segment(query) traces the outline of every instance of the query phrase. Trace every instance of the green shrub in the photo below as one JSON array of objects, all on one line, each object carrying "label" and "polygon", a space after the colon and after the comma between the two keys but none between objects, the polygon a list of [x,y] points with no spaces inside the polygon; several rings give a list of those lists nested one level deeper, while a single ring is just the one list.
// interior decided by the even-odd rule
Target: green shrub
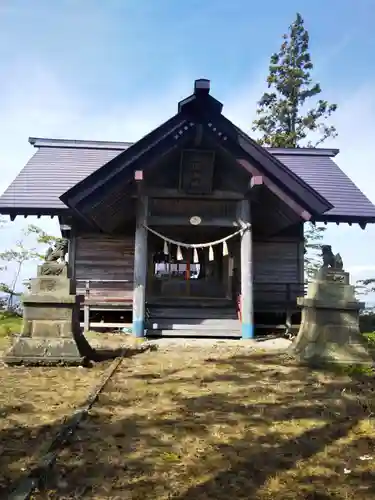
[{"label": "green shrub", "polygon": [[359,320],[360,331],[363,332],[374,332],[375,330],[375,313],[371,312],[365,312],[360,315]]},{"label": "green shrub", "polygon": [[375,332],[372,332],[368,333],[363,333],[363,335],[366,339],[369,344],[373,347],[375,348]]}]

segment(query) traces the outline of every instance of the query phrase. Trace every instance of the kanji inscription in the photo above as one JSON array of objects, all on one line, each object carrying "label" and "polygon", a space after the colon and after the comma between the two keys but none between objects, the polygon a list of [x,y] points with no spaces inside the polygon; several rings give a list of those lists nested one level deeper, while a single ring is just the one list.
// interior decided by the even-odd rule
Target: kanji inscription
[{"label": "kanji inscription", "polygon": [[181,189],[187,193],[196,194],[208,194],[212,191],[212,187],[214,164],[214,152],[201,150],[186,150],[182,152],[181,159],[181,173],[180,175],[181,181],[180,185]]}]

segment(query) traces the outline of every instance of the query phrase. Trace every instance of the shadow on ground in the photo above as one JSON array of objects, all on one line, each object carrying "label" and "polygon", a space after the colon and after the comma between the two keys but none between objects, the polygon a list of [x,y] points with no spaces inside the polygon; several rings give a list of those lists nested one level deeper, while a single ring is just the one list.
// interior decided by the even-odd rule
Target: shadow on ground
[{"label": "shadow on ground", "polygon": [[[184,364],[183,355],[150,353],[143,363],[130,361],[112,383],[88,419],[81,427],[71,444],[63,451],[43,494],[39,498],[78,498],[103,498],[155,499],[174,498],[182,500],[217,499],[321,499],[344,498],[360,500],[373,498],[375,494],[375,424],[373,418],[375,409],[374,380],[363,376],[351,377],[336,376],[291,365],[283,357],[268,354],[238,355],[227,358],[213,357]],[[29,440],[28,428],[17,430],[20,439]],[[6,442],[15,428],[0,434],[0,442]],[[13,467],[18,457],[10,457],[7,468]]]}]

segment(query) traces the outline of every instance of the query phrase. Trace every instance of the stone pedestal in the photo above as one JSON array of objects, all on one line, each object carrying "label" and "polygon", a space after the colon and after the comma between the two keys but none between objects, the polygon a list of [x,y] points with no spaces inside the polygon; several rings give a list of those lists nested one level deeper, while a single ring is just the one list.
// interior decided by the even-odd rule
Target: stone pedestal
[{"label": "stone pedestal", "polygon": [[23,295],[22,300],[24,309],[22,331],[20,336],[5,355],[4,361],[9,364],[81,364],[84,358],[80,353],[77,346],[77,338],[80,334],[79,321],[79,305],[74,284],[67,274],[67,265],[51,262],[38,267],[38,277],[31,280],[30,293]]},{"label": "stone pedestal", "polygon": [[374,362],[367,346],[359,330],[359,312],[365,305],[357,301],[354,292],[354,287],[349,284],[349,274],[343,271],[338,271],[328,268],[323,268],[318,273],[314,281],[309,284],[307,296],[303,298],[298,298],[298,303],[302,308],[302,319],[299,332],[289,351],[302,362],[317,366],[328,364],[359,365],[373,365]]}]

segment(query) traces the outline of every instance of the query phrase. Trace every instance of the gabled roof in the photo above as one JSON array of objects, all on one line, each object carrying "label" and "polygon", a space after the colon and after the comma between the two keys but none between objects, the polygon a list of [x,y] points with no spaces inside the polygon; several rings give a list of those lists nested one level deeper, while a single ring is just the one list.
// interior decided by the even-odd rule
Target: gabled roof
[{"label": "gabled roof", "polygon": [[[154,161],[161,155],[166,155],[168,151],[175,148],[177,140],[184,136],[184,140],[191,132],[191,128],[184,118],[178,113],[154,130],[133,144],[100,168],[84,179],[75,185],[60,197],[63,202],[75,211],[81,213],[82,207],[82,202],[91,205],[91,197],[99,194],[100,196],[107,190],[115,187],[126,177],[132,180],[134,178],[132,174],[137,168],[138,163],[141,162],[142,168],[149,163]],[[126,154],[130,149],[130,154]],[[170,139],[175,138],[173,142]]]},{"label": "gabled roof", "polygon": [[[0,213],[14,215],[57,215],[68,212],[68,206],[60,199],[68,190],[72,194],[78,188],[77,184],[90,184],[95,189],[92,179],[96,177],[99,184],[111,173],[116,177],[116,170],[121,171],[124,166],[124,151],[129,150],[129,156],[133,159],[142,154],[146,143],[149,151],[156,142],[160,143],[160,136],[166,137],[173,130],[183,129],[186,120],[181,120],[181,110],[174,117],[133,145],[125,142],[85,141],[71,140],[30,138],[29,142],[38,149],[21,172],[0,198]],[[221,137],[227,137],[239,153],[250,144],[252,155],[260,154],[263,160],[267,156],[268,166],[273,165],[273,158],[280,174],[288,177],[292,184],[302,186],[306,193],[316,199],[319,204],[328,204],[328,210],[313,214],[315,220],[320,221],[352,222],[364,223],[375,222],[375,207],[343,172],[332,159],[339,151],[328,149],[303,149],[261,148],[253,143],[250,138],[222,116],[221,112],[215,115],[223,130]],[[182,110],[195,101],[191,97],[182,101]],[[218,133],[219,123],[214,127],[211,120],[210,134]],[[210,96],[217,111],[221,104]],[[274,177],[275,182],[280,182],[280,178]],[[231,128],[231,135],[226,131]],[[267,172],[271,177],[273,172]],[[267,167],[263,165],[264,172]]]},{"label": "gabled roof", "polygon": [[[66,211],[68,207],[59,199],[63,193],[107,163],[129,147],[129,143],[106,143],[107,148],[98,147],[97,141],[75,141],[72,147],[72,141],[56,139],[33,139],[33,143],[38,149],[20,173],[0,198],[0,212],[6,214],[55,214]],[[365,219],[375,219],[375,207],[336,164],[332,158],[337,154],[337,150],[325,149],[301,149],[292,150],[277,148],[268,148],[269,152],[285,164],[289,169],[308,183],[334,206],[320,218],[324,221],[334,220],[338,217],[345,221],[359,222]],[[54,179],[50,184],[47,179]]]},{"label": "gabled roof", "polygon": [[177,114],[114,158],[101,168],[77,184],[61,196],[61,200],[74,211],[83,215],[88,212],[103,199],[110,196],[120,182],[131,182],[134,178],[134,172],[139,169],[146,170],[151,163],[155,163],[178,147],[183,148],[198,135],[204,134],[219,148],[225,151],[245,168],[250,165],[268,178],[305,212],[314,216],[320,215],[333,207],[324,197],[291,171],[273,155],[254,141],[222,115],[222,104],[209,94],[209,81],[196,80],[194,94],[179,103]]}]

